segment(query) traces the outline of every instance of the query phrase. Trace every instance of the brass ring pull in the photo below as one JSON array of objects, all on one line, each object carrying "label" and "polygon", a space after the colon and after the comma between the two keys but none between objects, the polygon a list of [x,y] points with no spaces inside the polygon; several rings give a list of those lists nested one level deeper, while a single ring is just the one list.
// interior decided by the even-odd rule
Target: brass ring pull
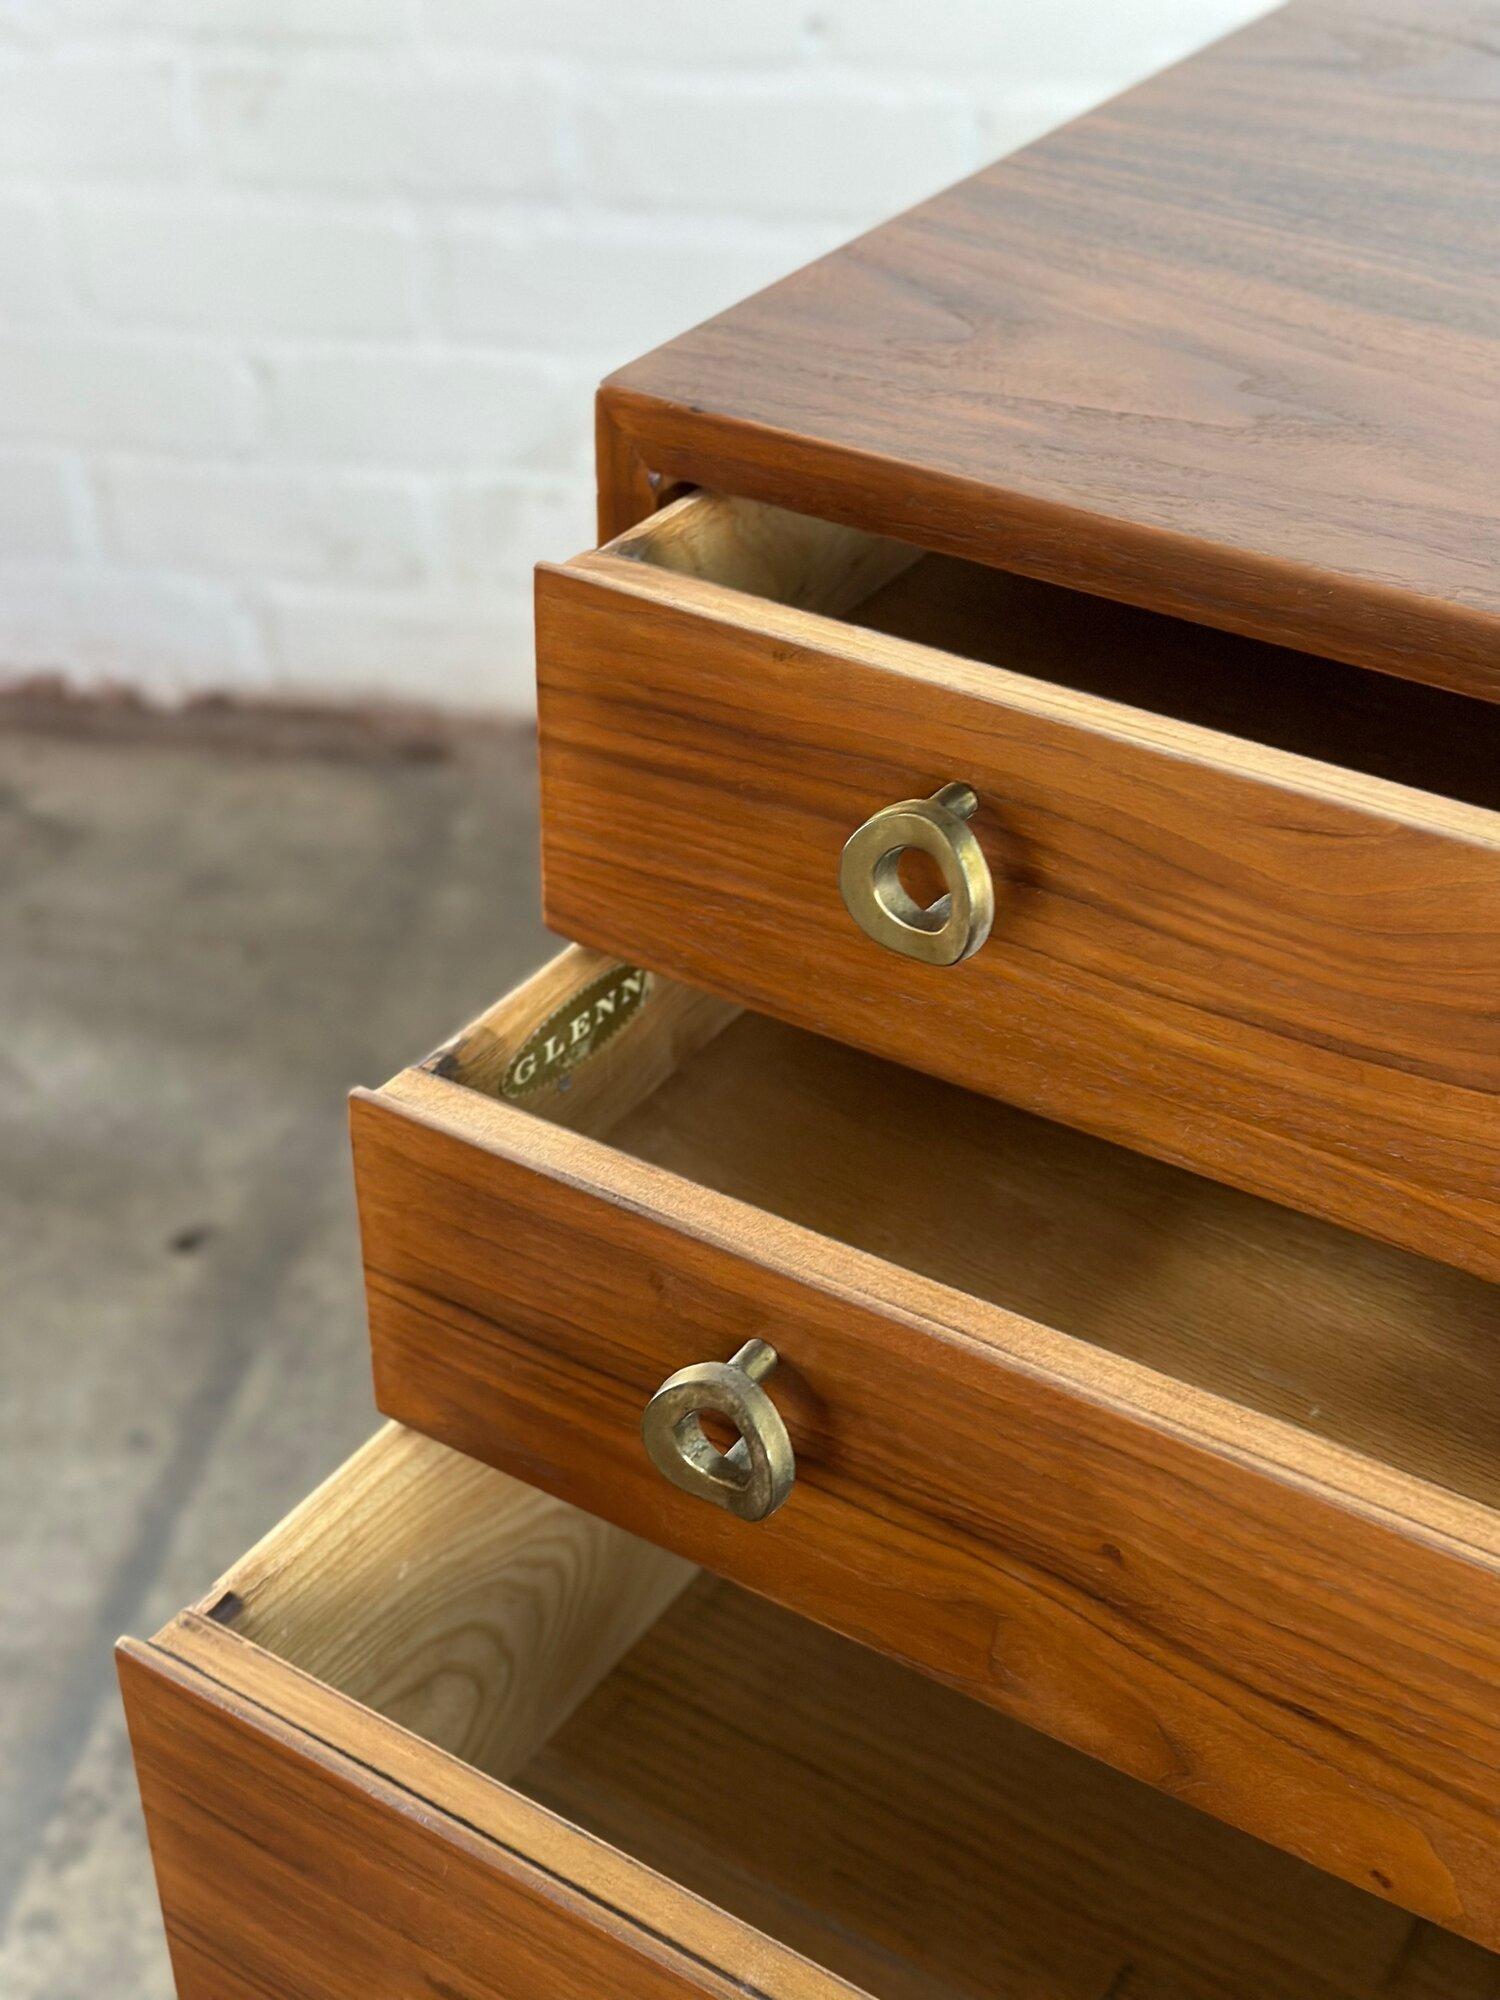
[{"label": "brass ring pull", "polygon": [[[777,1350],[761,1340],[750,1340],[726,1363],[699,1363],[672,1374],[653,1395],[642,1417],[642,1436],[651,1461],[676,1486],[752,1522],[767,1518],[787,1499],[795,1477],[794,1454],[784,1421],[760,1382],[777,1365]],[[739,1440],[723,1453],[704,1434],[699,1416],[707,1411],[722,1416],[740,1432]]]},{"label": "brass ring pull", "polygon": [[[968,822],[979,806],[970,786],[950,782],[928,798],[902,801],[879,810],[850,836],[842,852],[839,883],[846,908],[869,937],[890,950],[933,965],[954,965],[977,952],[989,936],[994,914],[993,884],[986,859]],[[919,849],[935,862],[943,877],[945,893],[925,909],[908,892],[899,879],[900,857],[908,849]]]}]

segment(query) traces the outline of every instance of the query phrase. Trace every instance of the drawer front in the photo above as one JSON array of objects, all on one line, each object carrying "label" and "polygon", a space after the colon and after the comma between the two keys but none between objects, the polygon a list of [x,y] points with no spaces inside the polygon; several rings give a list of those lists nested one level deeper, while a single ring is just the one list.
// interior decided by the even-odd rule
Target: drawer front
[{"label": "drawer front", "polygon": [[[583,954],[532,1000],[522,991],[452,1050],[354,1102],[354,1137],[377,1397],[383,1411],[915,1666],[1070,1744],[1442,1924],[1500,1943],[1500,1535],[1488,1510],[1348,1450],[734,1199],[456,1081],[457,1073],[505,1075],[570,982],[586,991],[599,963]],[[796,1451],[792,1497],[768,1519],[748,1522],[669,1485],[645,1453],[641,1415],[663,1378],[761,1339],[781,1357],[767,1385]],[[1324,1229],[1305,1257],[1308,1270],[1350,1245],[1349,1340],[1381,1332],[1368,1265],[1400,1254]],[[1246,1238],[1217,1267],[1251,1318],[1286,1275]],[[619,1117],[631,1037],[610,1043],[609,1117]],[[1177,1255],[1212,1257],[1223,1231],[1204,1214]],[[1149,1286],[1153,1244],[1120,1264],[1125,1292]],[[1432,1266],[1457,1303],[1484,1288]],[[589,1125],[582,1072],[565,1115]],[[783,1119],[767,1097],[770,1154]],[[665,1067],[646,1041],[645,1070]]]},{"label": "drawer front", "polygon": [[[126,1644],[118,1665],[179,2000],[369,2000],[372,1995],[438,1993],[461,2000],[575,2000],[581,1990],[671,2000],[742,1993],[732,1974],[659,1937],[660,1910],[620,1911],[608,1882],[589,1884],[586,1845],[545,1824],[547,1815],[493,1796],[495,1788],[411,1744],[394,1725],[306,1686],[292,1670],[250,1659],[232,1637],[184,1620],[173,1647]],[[235,1685],[252,1680],[258,1700]]]},{"label": "drawer front", "polygon": [[655,2000],[928,2000],[1096,2000],[1108,1992],[1145,2000],[1267,2000],[1291,1991],[1357,2000],[1476,2000],[1497,1990],[1500,1962],[1479,1948],[1306,1867],[894,1665],[418,1436],[391,1428],[231,1573],[216,1592],[145,1644],[121,1644],[122,1685],[181,2000],[352,2000],[424,1994],[448,2000],[574,2000],[585,1993]]},{"label": "drawer front", "polygon": [[180,2000],[368,2000],[374,1995],[442,1994],[446,2000],[573,2000],[581,1991],[669,2000],[764,1993],[768,2000],[848,2000],[852,1989],[562,1821],[502,1780],[529,1760],[682,1589],[692,1572],[671,1558],[392,1426],[375,1439],[192,1609],[148,1642],[122,1641],[117,1664]]},{"label": "drawer front", "polygon": [[[539,576],[538,653],[546,916],[552,928],[819,1031],[1269,1197],[1492,1277],[1500,1276],[1500,815],[1064,689],[648,564],[603,554]],[[971,826],[994,882],[994,928],[974,956],[949,966],[918,962],[871,941],[843,906],[839,872],[844,842],[879,809],[952,783],[970,786],[980,802]]]}]

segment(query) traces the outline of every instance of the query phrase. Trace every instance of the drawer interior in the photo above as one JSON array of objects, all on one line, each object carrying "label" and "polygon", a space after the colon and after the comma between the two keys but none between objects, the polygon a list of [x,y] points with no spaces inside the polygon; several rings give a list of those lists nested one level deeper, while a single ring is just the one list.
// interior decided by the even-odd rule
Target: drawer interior
[{"label": "drawer interior", "polygon": [[[666,981],[655,981],[653,1001],[629,1031],[556,1087],[520,1099],[517,1107],[609,1140],[611,1147],[989,1303],[1028,1322],[1287,1425],[1466,1502],[1458,1532],[1474,1546],[1500,1548],[1500,1327],[1495,1289],[1483,1280]],[[450,1082],[499,1096],[509,1061],[555,996],[588,977],[565,957],[538,977],[545,994],[513,994],[429,1063]],[[1408,1516],[1423,1509],[1421,1490],[1407,1488],[1398,1503]]]},{"label": "drawer interior", "polygon": [[392,1426],[229,1574],[211,1602],[211,1615],[257,1646],[392,1720],[875,1995],[902,2000],[948,1995],[1015,2000],[1221,2000],[1295,1993],[1302,2000],[1373,1995],[1460,2000],[1500,1994],[1500,1960],[963,1699],[958,1695],[426,1439]]},{"label": "drawer interior", "polygon": [[607,552],[840,619],[854,626],[924,645],[1048,683],[1489,809],[1500,809],[1500,708],[1429,686],[1249,639],[962,560],[923,551],[756,502],[696,493],[626,534]]}]

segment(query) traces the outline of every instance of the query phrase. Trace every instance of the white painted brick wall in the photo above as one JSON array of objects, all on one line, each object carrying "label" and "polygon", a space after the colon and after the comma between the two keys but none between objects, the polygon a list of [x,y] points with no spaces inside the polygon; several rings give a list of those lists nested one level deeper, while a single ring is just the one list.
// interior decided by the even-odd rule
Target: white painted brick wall
[{"label": "white painted brick wall", "polygon": [[36,671],[131,684],[157,697],[228,688],[523,707],[530,703],[530,566],[590,540],[591,391],[600,373],[1260,11],[1259,0],[503,0],[0,0],[0,680]]}]

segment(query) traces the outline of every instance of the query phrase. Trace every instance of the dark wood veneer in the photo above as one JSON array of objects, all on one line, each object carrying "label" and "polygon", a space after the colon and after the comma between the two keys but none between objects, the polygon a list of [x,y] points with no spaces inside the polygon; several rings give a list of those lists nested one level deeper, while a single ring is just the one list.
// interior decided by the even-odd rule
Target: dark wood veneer
[{"label": "dark wood veneer", "polygon": [[1461,691],[1500,700],[1500,146],[1495,142],[1500,50],[1493,8],[1450,0],[1384,13],[1359,0],[1300,0],[624,368],[600,392],[601,518],[606,538],[641,516],[674,479],[712,484],[1078,588]]}]

